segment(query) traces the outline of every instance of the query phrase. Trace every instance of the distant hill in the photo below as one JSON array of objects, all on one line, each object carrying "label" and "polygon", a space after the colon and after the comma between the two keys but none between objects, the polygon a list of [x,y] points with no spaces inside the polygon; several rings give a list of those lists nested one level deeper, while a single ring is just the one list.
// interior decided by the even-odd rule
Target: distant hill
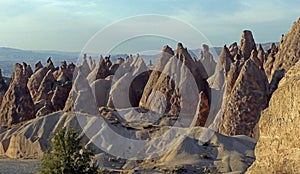
[{"label": "distant hill", "polygon": [[[37,61],[41,60],[44,65],[48,57],[51,57],[53,62],[55,66],[59,66],[61,61],[65,60],[69,63],[71,62],[76,63],[78,59],[78,57],[80,53],[78,52],[70,52],[58,51],[52,50],[54,51],[42,50],[24,50],[13,48],[4,47],[0,47],[0,69],[2,69],[2,72],[4,76],[11,76],[14,66],[15,63],[19,63],[26,62],[26,63],[31,65],[33,70],[34,69],[34,65]],[[155,55],[141,55],[144,60],[148,64],[151,59],[153,63],[155,63],[158,56],[158,54],[153,54]],[[200,48],[192,50],[188,50],[192,57],[194,57],[198,58],[200,54]],[[118,54],[114,55],[111,55],[111,61],[115,61],[116,59],[120,57],[124,58],[128,55],[126,54]],[[216,47],[212,48],[214,49],[217,55],[219,55],[222,49],[222,47]],[[269,49],[271,43],[263,43],[262,45],[265,50]],[[219,56],[215,56],[214,59],[217,60]],[[92,58],[96,58],[95,54]]]}]

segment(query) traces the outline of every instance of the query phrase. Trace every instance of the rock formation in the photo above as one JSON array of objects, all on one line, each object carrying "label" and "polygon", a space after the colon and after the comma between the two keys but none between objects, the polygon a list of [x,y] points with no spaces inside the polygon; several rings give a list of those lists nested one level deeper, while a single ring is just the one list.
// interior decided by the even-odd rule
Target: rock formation
[{"label": "rock formation", "polygon": [[[268,102],[269,88],[268,81],[260,61],[257,57],[257,50],[252,50],[251,58],[247,60],[242,67],[234,83],[232,82],[226,84],[229,86],[225,94],[227,97],[227,101],[222,101],[227,103],[224,110],[223,120],[219,128],[219,132],[228,135],[237,135],[241,134],[250,136],[254,137],[254,128],[260,117],[260,112],[266,107]],[[236,70],[232,70],[231,76],[228,76],[227,79],[235,79],[237,71]]]},{"label": "rock formation", "polygon": [[235,42],[233,43],[228,47],[230,54],[232,58],[236,56],[238,53],[239,49],[237,43],[238,42]]},{"label": "rock formation", "polygon": [[55,68],[53,63],[51,59],[51,58],[50,56],[47,60],[46,65],[47,68],[53,72],[55,71]]},{"label": "rock formation", "polygon": [[179,42],[176,54],[172,56],[173,52],[168,46],[165,46],[162,53],[157,65],[154,68],[151,74],[144,91],[142,98],[140,102],[140,106],[162,114],[178,115],[182,115],[182,122],[180,122],[181,126],[189,126],[196,112],[197,106],[199,99],[199,94],[202,90],[207,98],[210,98],[210,93],[206,79],[202,75],[203,73],[200,68],[201,62],[196,62],[189,54],[186,48],[183,47]]},{"label": "rock formation", "polygon": [[268,78],[269,82],[272,80],[272,76],[271,74],[273,73],[271,73],[275,59],[275,55],[277,54],[278,50],[278,49],[275,44],[276,43],[272,43],[270,49],[268,51],[266,59],[264,65],[265,72]]},{"label": "rock formation", "polygon": [[2,99],[8,87],[6,83],[5,82],[5,81],[2,76],[2,72],[0,68],[0,106],[2,102]]},{"label": "rock formation", "polygon": [[35,65],[35,68],[34,72],[38,71],[39,69],[43,68],[43,66],[41,62],[42,61],[38,61]]},{"label": "rock formation", "polygon": [[[37,92],[37,96],[35,99],[35,103],[36,103],[40,103],[37,105],[37,104],[35,105],[35,109],[38,113],[39,112],[38,116],[46,115],[55,111],[53,108],[53,106],[51,104],[51,99],[53,95],[53,91],[55,87],[55,79],[53,75],[51,70],[49,70],[43,79],[41,83]],[[43,111],[38,111],[42,108]]]},{"label": "rock formation", "polygon": [[105,79],[108,75],[109,77],[110,73],[109,69],[111,65],[112,64],[110,60],[110,55],[109,57],[101,58],[100,59],[97,65],[96,66],[87,77],[87,78],[89,82],[90,83],[91,83],[96,80],[99,79]]},{"label": "rock formation", "polygon": [[200,60],[204,67],[206,71],[208,76],[214,75],[213,74],[215,70],[216,64],[216,63],[213,58],[213,56],[209,51],[209,46],[205,44],[201,45],[203,46],[203,51],[201,51],[200,56]]},{"label": "rock formation", "polygon": [[17,63],[15,66],[13,75],[12,80],[7,91],[6,92],[2,100],[2,102],[0,108],[0,124],[3,126],[9,126],[34,118],[34,104],[26,84],[28,79],[26,74],[24,73],[25,71],[22,65]]},{"label": "rock formation", "polygon": [[79,66],[77,76],[74,81],[73,85],[66,102],[64,109],[64,111],[69,111],[73,112],[74,111],[78,112],[87,113],[94,115],[97,115],[98,113],[97,103],[96,102],[90,86],[88,81],[85,76],[86,70],[84,66]]},{"label": "rock formation", "polygon": [[245,58],[243,59],[248,59],[250,57],[252,49],[256,49],[256,45],[251,31],[247,30],[244,30],[242,33],[242,37],[240,43],[240,47],[239,54],[243,57]]},{"label": "rock formation", "polygon": [[109,100],[109,95],[111,87],[112,80],[101,79],[97,79],[99,80],[96,80],[90,85],[93,93],[93,97],[94,95],[97,103],[97,107],[100,107],[107,106],[108,98]]},{"label": "rock formation", "polygon": [[[150,72],[149,73],[148,68],[145,63],[141,57],[137,56],[130,65],[129,67],[121,67],[117,70],[116,74],[119,75],[125,71],[123,70],[127,70],[127,73],[125,74],[120,78],[116,77],[114,76],[113,80],[116,83],[112,84],[112,85],[107,106],[110,108],[115,108],[117,109],[134,107],[138,106],[140,100],[142,96],[144,89],[145,86],[148,81]],[[118,73],[120,69],[121,73]]]},{"label": "rock formation", "polygon": [[290,67],[292,67],[300,58],[300,42],[299,44],[300,38],[300,34],[299,36],[300,30],[300,19],[296,22],[295,22],[288,34],[284,35],[281,40],[278,47],[278,51],[275,57],[272,67],[270,76],[271,80],[270,85],[270,89],[271,93],[276,90],[278,84],[280,80],[284,75],[284,73],[288,71]]},{"label": "rock formation", "polygon": [[206,96],[202,90],[199,95],[199,101],[197,109],[196,114],[192,123],[192,126],[199,126],[203,127],[206,126],[206,122],[208,118],[210,110],[209,103],[209,102]]},{"label": "rock formation", "polygon": [[266,55],[263,48],[261,44],[258,44],[258,46],[257,50],[258,54],[257,57],[259,58],[262,63],[264,63],[266,58]]},{"label": "rock formation", "polygon": [[44,77],[48,71],[49,69],[46,67],[42,67],[44,68],[41,68],[36,71],[32,75],[29,79],[27,85],[31,95],[34,101],[36,102],[36,98],[38,94],[38,90],[41,83]]},{"label": "rock formation", "polygon": [[230,70],[230,66],[233,61],[231,54],[229,50],[225,44],[219,56],[215,70],[215,72],[208,80],[210,87],[214,89],[219,90],[223,88],[225,83],[225,77],[229,70]]},{"label": "rock formation", "polygon": [[269,107],[263,112],[259,122],[259,138],[255,150],[256,160],[250,168],[249,168],[247,173],[251,174],[258,173],[264,173],[268,170],[268,173],[298,173],[300,170],[299,161],[300,163],[300,144],[298,136],[297,136],[300,130],[299,126],[300,122],[300,110],[299,112],[300,104],[300,62],[298,61],[295,65],[291,67],[280,82],[277,89],[273,94],[269,103]]}]

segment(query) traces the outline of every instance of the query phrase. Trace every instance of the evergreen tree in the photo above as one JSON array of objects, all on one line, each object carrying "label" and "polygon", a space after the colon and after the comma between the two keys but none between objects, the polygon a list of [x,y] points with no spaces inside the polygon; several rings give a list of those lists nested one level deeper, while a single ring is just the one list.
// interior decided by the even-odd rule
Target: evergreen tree
[{"label": "evergreen tree", "polygon": [[42,168],[41,173],[46,174],[92,174],[97,173],[98,166],[94,163],[92,163],[92,159],[94,155],[92,149],[86,149],[81,142],[81,139],[78,132],[72,128],[68,130],[61,129],[56,132],[51,140],[52,151],[46,152],[42,160]]}]

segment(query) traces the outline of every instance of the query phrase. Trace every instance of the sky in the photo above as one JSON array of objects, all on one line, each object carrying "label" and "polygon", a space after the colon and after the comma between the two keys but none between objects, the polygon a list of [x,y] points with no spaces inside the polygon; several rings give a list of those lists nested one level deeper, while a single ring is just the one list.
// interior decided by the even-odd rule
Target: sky
[{"label": "sky", "polygon": [[[53,0],[0,0],[0,47],[10,47],[31,50],[49,50],[72,51],[78,51],[82,50],[93,36],[106,28],[123,20],[136,16],[149,15],[161,15],[170,17],[193,27],[204,35],[213,46],[221,46],[225,44],[229,44],[235,41],[239,42],[242,30],[249,29],[252,31],[257,43],[279,41],[282,33],[287,33],[292,25],[300,16],[299,10],[300,4],[299,0],[226,0],[118,0],[89,0],[75,1],[67,0],[63,1]],[[136,30],[137,26],[152,24],[153,29],[160,29],[160,25],[152,21],[140,20],[128,27],[121,28],[115,33],[122,32],[127,32],[126,30]],[[193,38],[190,32],[185,32],[186,38]],[[101,43],[109,43],[110,39],[107,36]],[[176,27],[172,27],[168,30],[176,32]],[[193,47],[201,47],[200,43],[199,45],[190,45]],[[162,24],[166,22],[161,21]]]}]

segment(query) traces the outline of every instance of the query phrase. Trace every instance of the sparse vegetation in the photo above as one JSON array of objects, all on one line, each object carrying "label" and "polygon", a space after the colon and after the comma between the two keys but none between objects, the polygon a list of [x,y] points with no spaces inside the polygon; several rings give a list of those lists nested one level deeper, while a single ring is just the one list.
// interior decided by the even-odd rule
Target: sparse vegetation
[{"label": "sparse vegetation", "polygon": [[45,153],[42,162],[42,166],[41,173],[44,174],[91,174],[98,173],[98,167],[95,163],[91,161],[94,155],[93,151],[84,147],[81,142],[81,139],[78,132],[72,128],[68,130],[62,129],[58,130],[54,135],[51,141],[52,150]]}]

